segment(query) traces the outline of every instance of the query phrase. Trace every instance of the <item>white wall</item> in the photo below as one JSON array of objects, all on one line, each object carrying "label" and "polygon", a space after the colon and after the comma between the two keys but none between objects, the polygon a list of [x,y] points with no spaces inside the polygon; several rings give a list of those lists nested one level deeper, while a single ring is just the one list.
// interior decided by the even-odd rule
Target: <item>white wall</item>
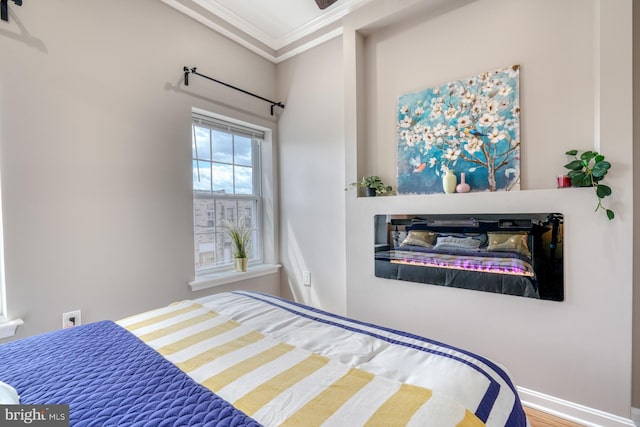
[{"label": "white wall", "polygon": [[[345,30],[345,77],[348,89],[364,78],[363,89],[347,98],[347,117],[360,117],[359,122],[346,121],[347,180],[361,174],[380,174],[386,181],[395,182],[395,109],[398,95],[514,64],[521,64],[522,150],[522,191],[511,193],[383,197],[370,199],[347,196],[347,306],[349,315],[422,334],[476,351],[507,364],[519,386],[627,418],[630,414],[632,295],[632,152],[631,1],[533,0],[483,0],[459,3],[460,9],[417,11],[428,2],[377,2],[351,17]],[[374,278],[372,248],[374,214],[464,213],[559,212],[565,213],[565,301],[559,303]],[[614,166],[607,180],[615,191],[608,202],[616,212],[616,219],[610,223],[602,213],[593,213],[597,201],[590,189],[555,189],[554,176],[562,172],[567,148],[588,149],[595,148],[606,154]],[[413,10],[413,17],[397,19]]]},{"label": "white wall", "polygon": [[[10,23],[0,22],[0,144],[8,310],[9,318],[23,318],[26,324],[18,329],[18,337],[60,328],[62,312],[81,308],[84,322],[120,317],[182,299],[198,297],[211,292],[191,292],[186,282],[193,279],[190,129],[191,107],[197,107],[275,129],[275,119],[269,115],[269,105],[193,76],[189,88],[182,86],[182,66],[198,67],[200,71],[267,97],[275,97],[275,65],[261,58],[156,0],[70,1],[29,0],[19,7],[10,2]],[[278,294],[278,274],[242,283],[237,286]],[[227,285],[214,291],[232,289]]]},{"label": "white wall", "polygon": [[[279,130],[281,209],[281,261],[284,266],[282,276],[282,294],[294,296],[296,300],[339,313],[346,313],[344,225],[344,118],[342,48],[341,39],[336,38],[310,51],[279,64],[277,69],[278,97],[287,99],[287,107],[280,117]],[[311,271],[312,287],[303,287],[302,270]]]}]

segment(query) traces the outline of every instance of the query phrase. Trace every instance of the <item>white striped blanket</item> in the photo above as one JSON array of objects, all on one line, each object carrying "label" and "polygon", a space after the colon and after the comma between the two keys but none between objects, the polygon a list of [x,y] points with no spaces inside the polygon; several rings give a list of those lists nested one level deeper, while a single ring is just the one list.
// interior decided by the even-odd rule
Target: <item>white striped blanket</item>
[{"label": "white striped blanket", "polygon": [[[279,318],[278,314],[286,314],[286,310],[261,301],[262,311],[272,312],[260,321],[260,311],[251,309],[265,295],[232,293],[217,300],[213,297],[204,300],[204,305],[191,301],[185,301],[128,318],[117,322],[160,353],[195,380],[232,404],[263,425],[272,426],[392,426],[397,425],[420,426],[483,426],[483,422],[460,403],[428,388],[378,374],[374,370],[355,366],[351,357],[335,357],[295,344],[296,337],[281,338],[277,332],[288,325],[304,335],[313,343],[321,339],[324,328],[309,324],[302,330],[295,324],[297,317]],[[253,321],[243,321],[222,313],[225,306],[232,311],[234,307]],[[210,309],[216,302],[221,310]],[[260,328],[251,327],[256,324],[262,324]],[[314,339],[314,331],[319,333]]]}]

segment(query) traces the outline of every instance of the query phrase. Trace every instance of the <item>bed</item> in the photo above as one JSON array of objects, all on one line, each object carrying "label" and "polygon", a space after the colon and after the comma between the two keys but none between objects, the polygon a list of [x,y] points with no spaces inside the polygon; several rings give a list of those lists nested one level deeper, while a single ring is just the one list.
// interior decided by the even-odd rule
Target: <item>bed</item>
[{"label": "bed", "polygon": [[398,425],[421,426],[524,426],[528,423],[512,380],[505,369],[482,356],[422,337],[350,319],[266,294],[238,291],[177,303],[115,322],[103,321],[31,337],[0,345],[0,382],[16,390],[21,404],[68,405],[71,426],[314,426],[385,426]]}]

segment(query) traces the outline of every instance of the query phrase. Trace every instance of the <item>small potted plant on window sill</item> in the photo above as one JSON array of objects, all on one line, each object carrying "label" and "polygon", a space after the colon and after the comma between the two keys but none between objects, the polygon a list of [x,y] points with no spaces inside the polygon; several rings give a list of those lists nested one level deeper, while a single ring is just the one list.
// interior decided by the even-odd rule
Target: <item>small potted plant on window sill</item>
[{"label": "small potted plant on window sill", "polygon": [[574,160],[563,166],[569,170],[568,175],[571,180],[572,186],[577,187],[592,187],[595,191],[598,202],[595,210],[604,209],[609,220],[613,219],[615,215],[613,210],[607,208],[602,204],[602,200],[613,193],[609,186],[599,183],[606,175],[611,166],[609,162],[605,160],[605,156],[595,151],[585,151],[578,157],[578,150],[571,150],[566,152],[567,155],[573,156]]},{"label": "small potted plant on window sill", "polygon": [[233,255],[235,259],[235,270],[239,272],[245,272],[247,268],[248,252],[250,247],[251,239],[252,229],[246,226],[243,216],[236,223],[229,220],[224,220],[223,226],[227,234],[231,239],[233,248]]},{"label": "small potted plant on window sill", "polygon": [[364,189],[365,196],[390,195],[395,194],[391,186],[384,184],[380,177],[376,176],[369,176],[367,177],[363,177],[360,181],[350,184],[351,187],[360,188]]}]

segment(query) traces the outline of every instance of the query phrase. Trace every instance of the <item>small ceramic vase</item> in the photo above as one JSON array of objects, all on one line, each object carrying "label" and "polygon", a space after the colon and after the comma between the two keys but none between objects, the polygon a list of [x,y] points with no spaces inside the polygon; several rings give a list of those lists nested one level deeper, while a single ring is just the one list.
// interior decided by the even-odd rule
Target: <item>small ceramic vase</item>
[{"label": "small ceramic vase", "polygon": [[456,191],[457,177],[450,168],[442,178],[444,192],[448,194],[454,193]]},{"label": "small ceramic vase", "polygon": [[470,185],[465,182],[465,174],[464,172],[460,174],[461,176],[461,182],[456,187],[456,192],[461,193],[466,193],[470,191]]}]

